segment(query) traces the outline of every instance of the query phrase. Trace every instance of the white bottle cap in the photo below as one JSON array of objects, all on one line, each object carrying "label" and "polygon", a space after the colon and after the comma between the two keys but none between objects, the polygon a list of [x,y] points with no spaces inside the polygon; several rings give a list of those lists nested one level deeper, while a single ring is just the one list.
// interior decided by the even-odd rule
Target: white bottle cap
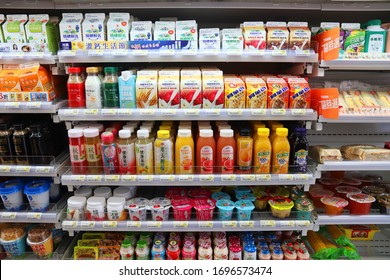
[{"label": "white bottle cap", "polygon": [[87,201],[87,206],[96,207],[100,207],[98,206],[103,207],[106,205],[106,199],[104,197],[100,197],[92,196],[94,197],[90,197]]},{"label": "white bottle cap", "polygon": [[123,197],[110,197],[107,201],[107,206],[115,207],[116,206],[123,206],[124,208],[125,204],[125,198]]},{"label": "white bottle cap", "polygon": [[149,131],[145,129],[141,129],[137,131],[137,137],[140,138],[149,138]]},{"label": "white bottle cap", "polygon": [[67,201],[68,207],[69,208],[81,208],[85,206],[87,201],[86,197],[80,196],[71,196],[73,197],[69,197]]},{"label": "white bottle cap", "polygon": [[90,138],[99,136],[99,130],[96,128],[88,128],[83,131],[84,135],[84,137]]},{"label": "white bottle cap", "polygon": [[132,196],[131,191],[129,187],[119,187],[115,189],[114,188],[113,195],[115,197],[122,197],[126,199],[124,200],[128,200],[133,197]]},{"label": "white bottle cap", "polygon": [[89,187],[87,186],[83,186],[79,188],[74,191],[74,196],[82,197],[86,197],[87,199],[92,196],[92,189]]},{"label": "white bottle cap", "polygon": [[122,139],[129,138],[131,137],[131,133],[130,130],[120,130],[119,133],[119,138]]},{"label": "white bottle cap", "polygon": [[83,136],[83,130],[81,129],[72,129],[68,130],[68,137],[71,138],[78,138]]},{"label": "white bottle cap", "polygon": [[218,127],[218,131],[221,131],[223,129],[231,129],[231,126],[229,125],[219,125]]},{"label": "white bottle cap", "polygon": [[146,130],[150,133],[152,129],[152,128],[148,126],[142,125],[140,128],[140,130]]},{"label": "white bottle cap", "polygon": [[112,193],[111,188],[107,187],[99,187],[94,190],[94,196],[97,197],[104,197],[106,199],[110,198],[112,195]]},{"label": "white bottle cap", "polygon": [[134,131],[136,129],[132,126],[126,125],[127,126],[123,126],[122,129],[123,130],[128,130],[130,133],[131,135]]},{"label": "white bottle cap", "polygon": [[126,81],[130,78],[131,74],[131,72],[129,71],[122,71],[121,73],[122,79]]},{"label": "white bottle cap", "polygon": [[234,133],[235,132],[231,129],[221,129],[220,132],[220,137],[233,137]]},{"label": "white bottle cap", "polygon": [[213,137],[213,130],[209,129],[201,129],[200,132],[200,137]]},{"label": "white bottle cap", "polygon": [[89,128],[96,128],[100,131],[98,132],[101,133],[104,131],[104,126],[105,125],[96,123],[94,124],[89,125]]},{"label": "white bottle cap", "polygon": [[178,132],[178,136],[181,137],[191,137],[191,130],[189,129],[179,129]]}]

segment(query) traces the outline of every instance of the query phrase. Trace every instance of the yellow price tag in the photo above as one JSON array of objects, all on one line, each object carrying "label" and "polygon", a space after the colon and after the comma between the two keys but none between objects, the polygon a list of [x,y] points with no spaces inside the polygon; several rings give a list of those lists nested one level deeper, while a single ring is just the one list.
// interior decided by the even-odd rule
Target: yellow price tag
[{"label": "yellow price tag", "polygon": [[189,224],[189,222],[187,221],[174,221],[174,228],[188,228]]},{"label": "yellow price tag", "polygon": [[84,111],[84,115],[98,115],[99,110],[97,109],[85,109]]},{"label": "yellow price tag", "polygon": [[45,174],[49,173],[50,171],[50,167],[36,167],[36,173]]},{"label": "yellow price tag", "polygon": [[100,50],[102,49],[98,50],[89,50],[88,52],[88,56],[103,56],[104,54],[104,50]]},{"label": "yellow price tag", "polygon": [[306,109],[291,109],[291,115],[298,116],[302,116],[306,115]]},{"label": "yellow price tag", "polygon": [[78,224],[78,222],[76,221],[63,221],[62,223],[62,227],[63,229],[70,228],[77,228]]},{"label": "yellow price tag", "polygon": [[240,181],[247,181],[245,182],[251,181],[255,181],[256,177],[255,175],[251,174],[242,174],[240,179],[242,180]]},{"label": "yellow price tag", "polygon": [[11,166],[4,165],[0,165],[0,172],[2,172],[6,173],[10,172],[11,168]]},{"label": "yellow price tag", "polygon": [[223,228],[237,228],[237,221],[223,221],[222,224]]},{"label": "yellow price tag", "polygon": [[15,109],[20,107],[20,102],[6,102],[5,107],[6,108]]},{"label": "yellow price tag", "polygon": [[86,178],[86,175],[71,175],[71,181],[78,182],[85,182]]},{"label": "yellow price tag", "polygon": [[125,115],[129,116],[133,114],[131,113],[133,113],[131,109],[118,109],[118,114],[121,115]]},{"label": "yellow price tag", "polygon": [[302,228],[309,228],[311,224],[309,220],[302,220],[298,221],[298,220],[295,222],[297,227]]},{"label": "yellow price tag", "polygon": [[199,228],[213,228],[214,226],[214,222],[212,221],[199,221]]},{"label": "yellow price tag", "polygon": [[16,212],[4,212],[1,214],[1,218],[7,220],[14,220],[16,218],[17,214]]},{"label": "yellow price tag", "polygon": [[153,175],[137,175],[137,181],[140,182],[152,182],[153,180]]},{"label": "yellow price tag", "polygon": [[254,228],[254,221],[240,221],[239,224],[240,224],[240,228]]},{"label": "yellow price tag", "polygon": [[260,220],[260,227],[271,228],[276,227],[276,223],[275,220]]},{"label": "yellow price tag", "polygon": [[119,182],[120,179],[120,175],[105,175],[105,177],[104,177],[106,182]]},{"label": "yellow price tag", "polygon": [[42,213],[36,212],[38,213],[30,212],[28,213],[27,214],[27,219],[38,220],[40,220],[42,216]]},{"label": "yellow price tag", "polygon": [[127,224],[127,228],[140,228],[141,226],[141,222],[137,221],[128,221]]},{"label": "yellow price tag", "polygon": [[37,108],[41,108],[42,103],[40,102],[28,102],[27,101],[26,108],[30,108],[34,109]]},{"label": "yellow price tag", "polygon": [[125,182],[135,182],[136,180],[136,175],[122,175],[121,178],[122,181]]},{"label": "yellow price tag", "polygon": [[118,222],[116,221],[103,221],[103,228],[110,229],[117,228],[118,224]]},{"label": "yellow price tag", "polygon": [[262,116],[266,115],[266,111],[267,113],[266,109],[251,109],[251,115],[258,116]]},{"label": "yellow price tag", "polygon": [[89,228],[87,229],[95,228],[95,221],[81,221],[80,223],[80,227],[83,228]]},{"label": "yellow price tag", "polygon": [[178,175],[179,181],[184,182],[182,181],[186,182],[189,182],[194,180],[194,176],[192,175]]},{"label": "yellow price tag", "polygon": [[286,228],[291,228],[295,227],[295,221],[291,221],[292,220],[288,221],[280,221],[280,226]]},{"label": "yellow price tag", "polygon": [[214,182],[214,175],[210,174],[211,175],[202,174],[204,175],[199,175],[199,180],[202,182]]},{"label": "yellow price tag", "polygon": [[31,169],[31,166],[17,166],[16,168],[16,172],[19,173],[29,173]]},{"label": "yellow price tag", "polygon": [[243,110],[241,109],[228,109],[228,115],[237,115],[239,116],[243,114]]},{"label": "yellow price tag", "polygon": [[286,109],[271,109],[271,115],[275,115],[279,116],[282,115],[286,115]]},{"label": "yellow price tag", "polygon": [[116,109],[102,109],[101,112],[102,115],[106,116],[110,116],[110,115],[112,116],[117,114],[118,110]]},{"label": "yellow price tag", "polygon": [[308,175],[310,174],[295,174],[294,177],[295,180],[300,181],[308,181],[310,176]]},{"label": "yellow price tag", "polygon": [[219,109],[205,109],[205,115],[219,115],[221,114],[221,110]]},{"label": "yellow price tag", "polygon": [[177,112],[177,110],[175,109],[160,109],[161,115],[168,116],[175,116]]},{"label": "yellow price tag", "polygon": [[87,175],[86,178],[87,181],[90,182],[102,182],[103,176],[101,175]]},{"label": "yellow price tag", "polygon": [[199,109],[184,109],[184,114],[187,115],[199,115],[200,111]]},{"label": "yellow price tag", "polygon": [[175,180],[175,175],[160,175],[160,182],[174,182]]},{"label": "yellow price tag", "polygon": [[272,50],[272,56],[287,56],[287,50]]},{"label": "yellow price tag", "polygon": [[155,115],[156,110],[154,109],[140,109],[140,115],[143,116],[151,116]]},{"label": "yellow price tag", "polygon": [[279,180],[282,181],[293,181],[294,179],[294,175],[292,174],[279,174]]},{"label": "yellow price tag", "polygon": [[67,116],[75,116],[79,114],[79,110],[77,109],[64,109],[64,115]]},{"label": "yellow price tag", "polygon": [[256,180],[259,181],[271,181],[272,179],[272,178],[271,174],[257,174],[256,176]]},{"label": "yellow price tag", "polygon": [[162,222],[160,221],[148,221],[147,223],[147,227],[150,228],[161,228],[162,226]]},{"label": "yellow price tag", "polygon": [[236,181],[236,175],[234,174],[222,174],[221,177],[221,181]]}]

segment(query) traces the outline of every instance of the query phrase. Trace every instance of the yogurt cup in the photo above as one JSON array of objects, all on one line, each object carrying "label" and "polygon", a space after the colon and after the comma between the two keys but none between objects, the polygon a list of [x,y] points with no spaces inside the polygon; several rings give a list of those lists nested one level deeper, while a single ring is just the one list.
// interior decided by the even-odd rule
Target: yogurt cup
[{"label": "yogurt cup", "polygon": [[125,207],[126,201],[124,197],[110,197],[107,201],[107,214],[108,220],[118,221],[122,221],[127,219],[127,212],[125,211]]},{"label": "yogurt cup", "polygon": [[311,218],[311,214],[314,209],[314,205],[312,201],[309,199],[305,197],[301,197],[294,201],[294,205],[296,210],[297,210],[297,219],[300,220],[310,220]]},{"label": "yogurt cup", "polygon": [[99,187],[94,190],[94,196],[97,197],[104,197],[106,200],[112,196],[112,193],[111,188],[107,187]]},{"label": "yogurt cup", "polygon": [[321,197],[321,201],[325,206],[325,213],[328,215],[340,215],[342,214],[345,207],[349,204],[348,201],[342,198],[338,197],[323,197],[322,199]]},{"label": "yogurt cup", "polygon": [[83,186],[79,188],[74,191],[74,196],[81,197],[85,197],[87,199],[93,196],[92,188],[91,188],[87,186]]},{"label": "yogurt cup", "polygon": [[216,204],[215,205],[216,201],[214,199],[208,198],[195,198],[197,199],[192,199],[192,202],[196,211],[196,216],[198,221],[204,221],[211,220],[213,219],[213,215]]},{"label": "yogurt cup", "polygon": [[217,200],[216,205],[219,211],[218,212],[218,219],[223,221],[230,220],[232,219],[233,211],[235,207],[235,205],[231,200],[227,199],[219,199],[221,200]]},{"label": "yogurt cup", "polygon": [[167,198],[161,197],[157,197],[149,201],[149,207],[151,211],[152,215],[152,219],[155,221],[167,221],[169,218],[169,210],[171,206],[171,200]]},{"label": "yogurt cup", "polygon": [[86,210],[86,206],[87,200],[85,197],[81,196],[73,196],[68,198],[67,203],[67,220],[80,221],[85,220],[86,218],[86,214],[85,216]]},{"label": "yogurt cup", "polygon": [[171,200],[172,204],[174,219],[174,220],[181,221],[186,221],[190,219],[191,215],[191,211],[193,207],[192,200],[188,198],[182,197],[176,197]]},{"label": "yogurt cup", "polygon": [[359,193],[363,192],[359,189],[355,187],[349,186],[340,186],[336,187],[336,192],[337,196],[343,198],[343,199],[347,199],[347,194],[350,193]]},{"label": "yogurt cup", "polygon": [[347,177],[342,179],[342,183],[345,185],[357,187],[355,186],[361,186],[362,184],[363,183],[359,180],[352,178]]},{"label": "yogurt cup", "polygon": [[239,200],[248,200],[252,201],[252,202],[256,200],[255,196],[251,193],[243,193],[236,195],[236,199]]},{"label": "yogurt cup", "polygon": [[133,187],[118,187],[114,189],[113,194],[114,197],[121,197],[125,198],[126,201],[129,200],[135,196],[136,192],[136,187],[132,186]]},{"label": "yogurt cup", "polygon": [[212,194],[211,197],[212,198],[217,201],[223,199],[231,200],[229,199],[231,199],[230,195],[224,192],[216,192]]},{"label": "yogurt cup", "polygon": [[167,198],[172,199],[178,197],[187,197],[188,195],[188,189],[180,188],[170,188],[166,191],[165,195]]},{"label": "yogurt cup", "polygon": [[251,193],[251,189],[248,187],[236,187],[234,190],[235,196],[239,195],[240,194]]},{"label": "yogurt cup", "polygon": [[255,207],[251,200],[240,200],[235,202],[235,206],[237,210],[237,218],[239,221],[243,221],[250,220],[252,211]]},{"label": "yogurt cup", "polygon": [[8,256],[11,258],[16,259],[24,258],[24,257],[26,250],[26,233],[22,227],[13,227],[2,230],[1,235],[0,242]]},{"label": "yogurt cup", "polygon": [[383,193],[377,197],[377,200],[380,206],[380,213],[390,215],[390,194],[388,193]]},{"label": "yogurt cup", "polygon": [[129,200],[127,203],[127,208],[129,212],[130,220],[133,221],[145,221],[146,219],[147,210],[149,206],[149,200],[145,198],[141,197],[137,197],[139,198],[134,198]]},{"label": "yogurt cup", "polygon": [[334,196],[334,192],[325,189],[317,188],[313,189],[311,188],[310,187],[309,194],[316,208],[324,208],[324,206],[320,199],[323,197],[330,197]]},{"label": "yogurt cup", "polygon": [[351,193],[353,194],[347,194],[347,197],[349,201],[350,205],[350,214],[353,215],[366,215],[370,213],[371,206],[375,201],[376,200],[373,196],[365,194],[357,194]]},{"label": "yogurt cup", "polygon": [[270,198],[268,202],[271,207],[271,211],[273,216],[277,218],[286,218],[290,216],[291,211],[292,207],[293,209],[294,203],[291,199],[283,197],[272,197],[274,198]]},{"label": "yogurt cup", "polygon": [[33,181],[25,185],[24,192],[26,194],[29,201],[30,206],[33,211],[42,211],[40,212],[46,211],[49,206],[49,192],[50,186],[47,181],[41,180],[39,181]]},{"label": "yogurt cup", "polygon": [[199,188],[195,189],[191,189],[189,192],[189,197],[194,198],[209,198],[211,195],[211,191],[207,189],[204,189]]},{"label": "yogurt cup", "polygon": [[386,189],[383,187],[377,186],[371,185],[373,186],[366,186],[362,188],[362,192],[365,194],[368,194],[375,197],[381,194],[386,192]]},{"label": "yogurt cup", "polygon": [[255,206],[256,209],[260,210],[264,210],[266,209],[268,204],[268,200],[269,198],[267,193],[266,192],[262,192],[258,191],[256,194],[256,198],[254,202]]},{"label": "yogurt cup", "polygon": [[325,187],[323,188],[325,188],[331,191],[334,191],[337,186],[343,183],[342,182],[340,179],[334,178],[330,178],[330,177],[328,178],[322,178],[318,180],[319,183]]},{"label": "yogurt cup", "polygon": [[7,181],[1,184],[0,185],[0,193],[4,206],[7,210],[16,210],[16,211],[21,209],[23,205],[23,182],[20,180],[10,180],[12,181]]}]

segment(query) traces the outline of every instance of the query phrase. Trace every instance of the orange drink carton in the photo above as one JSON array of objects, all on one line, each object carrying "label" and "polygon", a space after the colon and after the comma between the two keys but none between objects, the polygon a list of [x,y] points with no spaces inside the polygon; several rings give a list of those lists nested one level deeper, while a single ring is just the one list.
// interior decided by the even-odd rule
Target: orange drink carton
[{"label": "orange drink carton", "polygon": [[308,82],[303,78],[288,78],[288,83],[290,91],[290,108],[295,109],[305,109],[310,108],[311,96],[311,91]]},{"label": "orange drink carton", "polygon": [[267,108],[267,86],[264,80],[260,78],[255,78],[250,77],[245,79],[246,89],[246,108],[251,109],[263,109]]},{"label": "orange drink carton", "polygon": [[225,89],[225,108],[240,108],[244,109],[245,107],[246,90],[244,81],[239,78],[235,78],[229,77],[224,79]]},{"label": "orange drink carton", "polygon": [[20,65],[20,73],[19,78],[21,86],[23,91],[35,91],[39,92],[44,91],[49,91],[47,92],[53,91],[54,88],[51,77],[48,71],[43,67],[38,64],[40,63],[26,63]]},{"label": "orange drink carton", "polygon": [[268,97],[268,108],[271,109],[285,109],[289,108],[289,89],[287,84],[284,79],[278,78],[269,78],[265,81],[267,81]]},{"label": "orange drink carton", "polygon": [[19,80],[19,75],[20,71],[18,65],[4,65],[3,69],[0,73],[0,91],[10,91],[8,92],[15,91],[21,91],[20,81]]}]

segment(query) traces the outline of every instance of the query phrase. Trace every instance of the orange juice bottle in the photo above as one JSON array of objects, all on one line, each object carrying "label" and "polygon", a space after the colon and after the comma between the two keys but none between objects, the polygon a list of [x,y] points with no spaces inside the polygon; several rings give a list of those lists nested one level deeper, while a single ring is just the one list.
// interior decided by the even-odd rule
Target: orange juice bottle
[{"label": "orange juice bottle", "polygon": [[254,131],[253,129],[253,134],[252,136],[254,140],[255,141],[258,135],[258,129],[261,128],[265,128],[265,124],[261,123],[256,123],[253,125]]},{"label": "orange juice bottle", "polygon": [[257,132],[257,136],[254,143],[254,172],[257,174],[269,174],[270,172],[271,156],[271,152],[272,148],[271,143],[269,139],[269,129],[267,128],[258,128]]},{"label": "orange juice bottle", "polygon": [[237,163],[239,170],[250,170],[252,165],[253,145],[253,140],[251,136],[251,132],[249,128],[242,128],[240,132],[240,135],[237,140]]},{"label": "orange juice bottle", "polygon": [[236,153],[236,141],[234,137],[234,131],[231,129],[222,129],[220,132],[220,136],[217,143],[216,163],[217,169],[217,173],[222,174],[234,174],[234,169]]},{"label": "orange juice bottle", "polygon": [[196,152],[197,174],[213,174],[214,167],[215,163],[216,144],[213,135],[213,130],[209,129],[201,129],[199,134],[199,138],[196,144]]},{"label": "orange juice bottle", "polygon": [[283,125],[281,124],[272,124],[271,127],[270,140],[272,144],[273,142],[273,141],[276,137],[276,132],[277,128],[283,128]]},{"label": "orange juice bottle", "polygon": [[175,144],[175,174],[194,174],[194,160],[195,162],[194,156],[195,152],[194,147],[194,141],[192,137],[191,129],[179,129]]},{"label": "orange juice bottle", "polygon": [[289,161],[290,146],[289,142],[287,138],[288,133],[288,129],[286,128],[277,128],[276,131],[276,136],[273,142],[272,143],[272,173],[275,174],[284,174],[288,173]]}]

